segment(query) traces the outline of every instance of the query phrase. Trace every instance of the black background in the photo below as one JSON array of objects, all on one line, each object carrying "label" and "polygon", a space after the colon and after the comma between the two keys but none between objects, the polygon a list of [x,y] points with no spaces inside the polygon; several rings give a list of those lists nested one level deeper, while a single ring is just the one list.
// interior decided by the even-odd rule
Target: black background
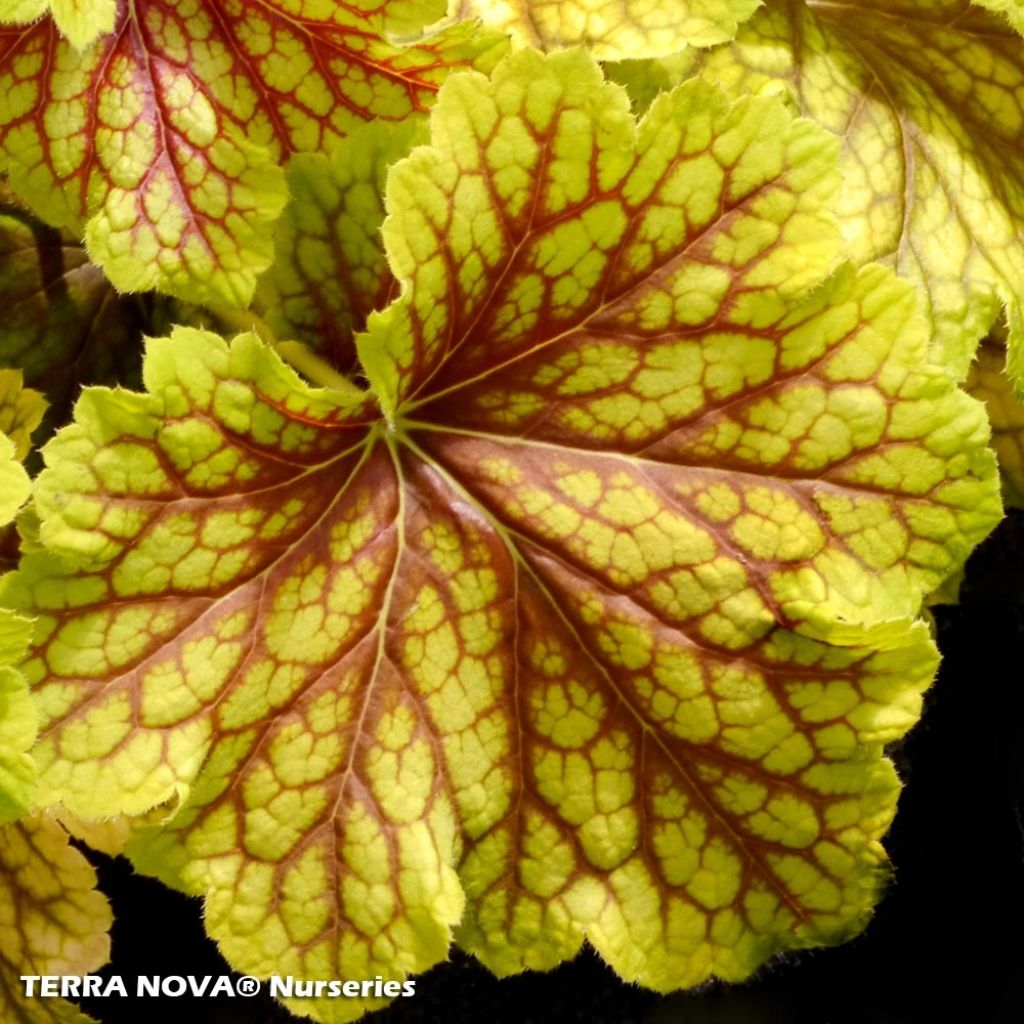
[{"label": "black background", "polygon": [[[906,785],[887,844],[895,869],[895,879],[865,933],[846,945],[778,959],[742,986],[709,985],[687,993],[661,997],[621,982],[590,952],[548,974],[529,974],[499,981],[470,958],[454,951],[451,959],[418,979],[416,994],[367,1019],[367,1024],[413,1024],[417,1022],[593,1022],[597,1024],[922,1024],[936,1020],[996,1024],[1024,1022],[1024,599],[1024,514],[1012,514],[972,556],[959,606],[936,609],[939,645],[944,657],[937,682],[927,696],[923,720],[893,754]],[[133,873],[127,862],[90,854],[114,907],[113,960],[101,974],[219,975],[230,971],[202,930],[200,904]],[[283,1024],[296,1020],[262,995],[253,999],[94,999],[82,1003],[103,1024]]]}]

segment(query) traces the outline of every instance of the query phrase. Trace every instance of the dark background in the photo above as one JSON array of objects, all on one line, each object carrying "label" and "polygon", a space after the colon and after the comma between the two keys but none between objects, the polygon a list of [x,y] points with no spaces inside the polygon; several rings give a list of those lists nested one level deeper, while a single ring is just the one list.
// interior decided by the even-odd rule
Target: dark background
[{"label": "dark background", "polygon": [[[944,656],[938,679],[927,697],[923,720],[893,754],[906,785],[895,822],[886,842],[895,870],[895,878],[866,932],[845,946],[786,956],[769,964],[744,986],[710,984],[689,992],[662,997],[622,983],[591,952],[549,974],[528,974],[500,981],[470,958],[453,950],[452,959],[417,979],[417,994],[367,1019],[367,1024],[412,1024],[437,1021],[533,1024],[573,1021],[614,1024],[920,1024],[935,1020],[983,1024],[1024,1023],[1024,574],[1024,513],[1012,514],[971,557],[959,606],[936,609],[939,644]],[[102,974],[216,975],[230,971],[201,927],[200,904],[133,873],[127,862],[90,854],[114,907],[113,960]],[[86,1000],[82,1006],[104,1024],[281,1024],[296,1020],[265,996],[252,999]]]}]

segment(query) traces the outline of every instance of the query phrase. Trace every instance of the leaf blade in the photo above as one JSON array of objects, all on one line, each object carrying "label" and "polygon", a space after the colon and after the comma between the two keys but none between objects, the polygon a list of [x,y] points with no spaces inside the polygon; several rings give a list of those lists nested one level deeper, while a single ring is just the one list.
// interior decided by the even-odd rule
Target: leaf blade
[{"label": "leaf blade", "polygon": [[288,198],[279,161],[292,152],[328,149],[355,126],[377,115],[396,120],[426,106],[450,66],[493,60],[493,39],[471,39],[460,29],[402,48],[387,41],[391,20],[410,28],[406,6],[385,0],[364,12],[317,0],[260,5],[254,14],[244,5],[201,4],[187,10],[155,0],[141,0],[135,5],[120,4],[114,31],[80,53],[60,37],[52,20],[0,31],[0,86],[10,99],[0,111],[0,160],[17,195],[50,224],[85,232],[90,253],[122,291],[156,288],[189,301],[213,300],[245,307],[252,297],[257,274],[272,263],[271,226]]},{"label": "leaf blade", "polygon": [[109,959],[111,912],[105,897],[95,889],[96,874],[81,853],[69,845],[67,833],[45,813],[39,813],[0,829],[0,894],[8,924],[0,941],[0,1009],[13,1024],[90,1024],[93,1020],[65,999],[42,999],[26,997],[20,975],[85,975],[100,968]]},{"label": "leaf blade", "polygon": [[[776,950],[841,939],[864,924],[885,865],[880,843],[899,787],[883,747],[914,724],[936,655],[918,615],[924,590],[951,571],[1000,514],[982,410],[924,359],[925,330],[908,287],[882,268],[830,273],[836,246],[828,137],[769,100],[729,105],[705,85],[683,87],[636,130],[623,99],[580,54],[512,56],[493,76],[452,79],[434,108],[432,141],[390,174],[386,241],[404,291],[357,342],[380,405],[304,385],[258,340],[183,333],[150,349],[143,394],[88,391],[71,426],[50,447],[37,495],[50,554],[29,554],[2,595],[41,619],[28,670],[44,713],[42,784],[83,813],[136,812],[163,801],[177,811],[162,829],[130,844],[139,866],[207,899],[210,928],[240,970],[311,977],[367,971],[398,979],[443,955],[466,898],[461,940],[501,973],[556,963],[589,937],[620,973],[657,989],[747,975]],[[492,299],[532,257],[531,232],[579,230],[601,251],[601,217],[626,196],[640,242],[606,263],[628,286],[604,303],[605,272],[577,282],[554,314],[494,326]],[[622,384],[623,349],[637,361],[666,343],[695,346],[712,369],[696,381],[703,400],[606,435],[560,413]],[[551,420],[503,418],[480,395],[525,388],[520,373],[551,406]],[[711,262],[733,281],[710,310],[693,283]],[[808,386],[839,402],[825,428],[812,428]],[[795,464],[745,428],[810,444]],[[583,376],[560,392],[561,358],[587,349]],[[578,265],[578,244],[549,246],[549,259]],[[545,151],[541,174],[521,173],[515,159]],[[688,245],[679,211],[688,211],[706,245]],[[483,170],[490,161],[513,171],[488,191]],[[691,162],[711,152],[719,175],[705,163],[693,196]],[[358,1010],[320,1003],[315,1015],[337,1021]],[[637,384],[642,399],[661,398],[657,373]],[[690,114],[674,134],[664,129],[677,103]],[[679,351],[660,370],[690,365]]]},{"label": "leaf blade", "polygon": [[761,0],[687,0],[683,3],[636,3],[629,0],[614,10],[590,0],[550,3],[543,0],[524,0],[519,4],[482,0],[453,0],[448,17],[463,19],[476,17],[488,28],[508,32],[517,45],[549,50],[582,44],[598,59],[616,60],[631,56],[657,57],[676,52],[686,46],[711,46],[731,39],[742,22],[751,16]]},{"label": "leaf blade", "polygon": [[[737,95],[764,90],[785,92],[799,111],[843,137],[843,190],[838,209],[845,236],[845,253],[856,262],[882,260],[924,291],[934,326],[933,357],[962,381],[979,342],[1005,305],[1011,324],[1017,324],[1021,261],[1014,224],[1020,219],[1024,186],[1019,170],[1020,101],[1016,90],[1024,77],[1020,37],[1010,26],[967,0],[908,0],[895,4],[837,4],[824,7],[797,0],[773,0],[742,27],[734,43],[706,54],[684,53],[648,67],[628,62],[612,73],[645,102],[654,92],[700,70]],[[1012,373],[1017,380],[1020,331],[1014,326],[1010,341]]]}]

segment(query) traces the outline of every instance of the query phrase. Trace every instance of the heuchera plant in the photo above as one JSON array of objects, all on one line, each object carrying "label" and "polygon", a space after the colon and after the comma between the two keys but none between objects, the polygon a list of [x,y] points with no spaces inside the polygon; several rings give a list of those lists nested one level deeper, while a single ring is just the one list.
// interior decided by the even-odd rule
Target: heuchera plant
[{"label": "heuchera plant", "polygon": [[[107,959],[110,911],[70,833],[205,901],[205,926],[235,969],[259,977],[404,979],[444,959],[453,941],[501,975],[555,966],[589,943],[622,977],[661,991],[748,976],[775,952],[840,941],[864,928],[888,872],[882,845],[901,785],[884,748],[914,725],[938,660],[922,606],[952,596],[964,559],[1001,517],[998,476],[982,396],[992,409],[1008,499],[1021,499],[1024,257],[1024,7],[1014,0],[546,2],[374,0],[0,0],[0,492],[5,575],[0,592],[0,1018],[18,1022],[85,1020],[72,1004],[25,1000],[19,974],[88,974]],[[294,999],[291,1009],[324,1022],[348,1021],[383,1003],[371,999]]]}]

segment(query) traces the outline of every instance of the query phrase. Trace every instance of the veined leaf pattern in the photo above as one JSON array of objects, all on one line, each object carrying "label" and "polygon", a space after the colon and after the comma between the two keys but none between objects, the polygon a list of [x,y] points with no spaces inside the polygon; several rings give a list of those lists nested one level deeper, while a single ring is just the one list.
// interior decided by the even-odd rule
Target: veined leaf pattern
[{"label": "veined leaf pattern", "polygon": [[62,37],[53,19],[0,28],[0,162],[19,197],[50,224],[84,232],[90,254],[117,287],[128,292],[157,288],[190,301],[214,300],[244,307],[252,298],[257,274],[269,266],[274,255],[270,228],[288,198],[280,160],[292,152],[326,150],[357,125],[375,117],[397,120],[427,106],[450,68],[494,60],[495,40],[459,27],[402,47],[390,41],[392,31],[412,31],[414,12],[428,20],[441,14],[436,4],[413,5],[392,0],[353,6],[329,0],[284,0],[255,4],[244,1],[119,0],[114,30],[82,51]]},{"label": "veined leaf pattern", "polygon": [[1019,388],[1024,386],[1024,321],[1019,299],[1024,292],[1024,252],[1019,225],[1024,217],[1024,178],[1019,157],[1024,138],[1024,51],[1019,34],[1002,18],[967,0],[912,0],[816,3],[811,0],[770,0],[740,29],[734,42],[707,52],[691,50],[658,62],[625,62],[611,73],[645,103],[654,92],[699,71],[735,95],[783,90],[801,112],[841,137],[843,186],[836,209],[844,232],[847,254],[855,261],[881,260],[921,289],[933,329],[932,356],[962,381],[980,341],[1005,305],[1010,328],[1009,369]]},{"label": "veined leaf pattern", "polygon": [[[982,408],[924,359],[928,336],[912,288],[882,267],[832,270],[841,239],[830,206],[838,184],[835,140],[770,97],[729,102],[711,85],[694,81],[658,99],[638,126],[624,94],[584,54],[520,52],[484,76],[452,76],[431,116],[431,140],[389,173],[384,240],[402,292],[356,343],[371,392],[305,386],[264,341],[185,329],[149,345],[142,394],[89,389],[69,426],[48,447],[36,494],[47,552],[30,552],[0,598],[39,616],[28,672],[43,718],[37,755],[43,794],[60,794],[74,814],[99,817],[177,802],[173,819],[128,843],[135,865],[206,899],[206,926],[238,969],[255,974],[401,978],[444,957],[451,935],[500,973],[555,964],[589,940],[621,975],[660,990],[746,976],[775,951],[841,939],[865,924],[886,866],[881,844],[900,786],[883,748],[914,723],[937,660],[919,605],[999,518],[998,485]],[[303,1012],[338,1022],[376,1004],[303,999]]]}]

